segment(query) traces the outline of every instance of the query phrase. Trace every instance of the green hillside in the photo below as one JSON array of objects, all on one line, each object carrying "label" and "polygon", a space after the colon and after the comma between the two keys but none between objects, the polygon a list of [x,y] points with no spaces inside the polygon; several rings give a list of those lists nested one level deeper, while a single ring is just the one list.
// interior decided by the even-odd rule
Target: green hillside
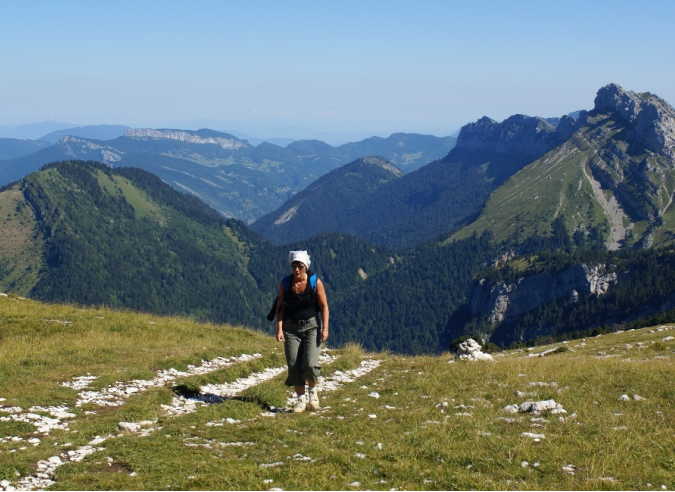
[{"label": "green hillside", "polygon": [[[0,277],[0,288],[43,300],[124,307],[160,313],[188,314],[193,317],[259,326],[261,313],[267,301],[246,269],[247,259],[228,231],[225,221],[195,198],[176,192],[154,176],[139,170],[124,168],[114,171],[102,164],[72,161],[53,164],[0,193],[0,202],[15,203],[24,216],[12,218],[11,223],[16,231],[16,243],[5,247],[16,252],[6,257]],[[20,275],[21,261],[31,266]],[[22,250],[33,253],[28,256],[15,253]],[[24,230],[17,226],[23,218]]]},{"label": "green hillside", "polygon": [[[646,326],[675,320],[675,253],[670,248],[653,248],[649,250],[607,252],[595,251],[576,254],[543,252],[526,257],[516,257],[491,268],[476,272],[464,304],[457,309],[448,324],[444,340],[450,341],[464,335],[479,335],[484,339],[503,346],[539,344],[546,340],[559,340]],[[528,304],[524,298],[541,299],[536,303]],[[494,319],[494,313],[501,310],[501,319]],[[490,300],[481,297],[487,292],[491,292]],[[580,278],[578,273],[584,269],[588,272]],[[558,295],[546,295],[557,290]]]},{"label": "green hillside", "polygon": [[353,227],[352,217],[363,207],[363,203],[380,187],[403,176],[403,172],[381,157],[366,157],[340,167],[323,176],[288,200],[282,207],[256,221],[250,227],[266,238],[277,244],[296,242],[323,233],[337,231],[359,235],[364,231]]},{"label": "green hillside", "polygon": [[[667,325],[494,355],[494,362],[449,361],[454,357],[403,357],[380,353],[364,353],[357,348],[324,352],[319,388],[322,410],[300,414],[287,413],[283,349],[273,338],[231,327],[122,311],[44,304],[11,296],[0,298],[0,411],[0,483],[2,487],[62,490],[445,490],[667,490],[675,487],[675,393],[667,383],[673,378],[675,351],[672,325]],[[561,413],[506,412],[506,406],[553,400]]]},{"label": "green hillside", "polygon": [[[155,176],[135,168],[112,169],[101,164],[72,161],[53,164],[0,192],[0,290],[47,301],[110,306],[163,314],[176,314],[217,322],[226,322],[272,331],[274,326],[265,319],[282,277],[288,274],[287,250],[308,249],[314,268],[326,285],[331,309],[332,342],[340,346],[355,341],[369,350],[386,350],[408,354],[436,353],[446,349],[454,339],[467,333],[487,333],[480,319],[461,317],[471,284],[500,251],[488,233],[448,242],[445,235],[412,249],[396,252],[345,234],[327,233],[283,246],[275,246],[254,233],[241,221],[227,220],[194,197],[177,192]],[[531,313],[496,331],[493,340],[509,346],[516,333],[529,333],[523,341],[546,334],[588,330],[668,311],[667,300],[672,293],[670,262],[660,257],[668,251],[637,252],[623,263],[622,270],[640,272],[621,281],[611,296],[569,305],[569,296],[554,306],[542,306],[534,323]],[[594,261],[616,264],[617,259],[604,252],[595,253]],[[561,256],[557,262],[584,261]],[[563,317],[574,322],[561,322],[560,312],[572,313]]]}]

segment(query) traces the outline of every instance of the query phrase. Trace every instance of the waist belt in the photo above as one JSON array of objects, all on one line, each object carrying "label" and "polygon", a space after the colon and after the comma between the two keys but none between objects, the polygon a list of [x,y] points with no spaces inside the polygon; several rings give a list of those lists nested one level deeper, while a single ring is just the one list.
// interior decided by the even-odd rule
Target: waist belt
[{"label": "waist belt", "polygon": [[290,324],[301,326],[305,326],[315,321],[315,317],[305,320],[299,320],[287,319]]}]

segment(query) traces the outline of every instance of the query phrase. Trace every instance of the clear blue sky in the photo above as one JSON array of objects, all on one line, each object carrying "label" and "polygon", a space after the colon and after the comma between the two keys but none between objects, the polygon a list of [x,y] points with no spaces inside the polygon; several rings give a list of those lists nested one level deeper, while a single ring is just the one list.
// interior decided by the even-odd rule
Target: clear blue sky
[{"label": "clear blue sky", "polygon": [[125,124],[131,126],[175,126],[212,120],[247,129],[296,126],[318,131],[359,130],[385,133],[396,131],[450,132],[485,115],[499,121],[515,113],[550,117],[592,107],[597,90],[611,81],[636,92],[650,91],[675,104],[675,1],[570,0],[560,1],[366,1],[141,1],[0,1],[0,126],[53,120],[82,124]]}]

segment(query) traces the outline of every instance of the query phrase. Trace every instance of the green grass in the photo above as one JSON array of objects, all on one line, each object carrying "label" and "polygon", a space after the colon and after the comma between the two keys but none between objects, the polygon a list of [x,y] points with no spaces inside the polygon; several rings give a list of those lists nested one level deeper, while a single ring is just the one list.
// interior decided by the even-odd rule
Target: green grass
[{"label": "green grass", "polygon": [[[37,446],[0,441],[0,476],[10,480],[34,470],[37,461],[84,445],[97,435],[120,435],[104,442],[103,449],[78,462],[57,467],[53,490],[266,490],[276,487],[286,490],[441,490],[445,489],[588,490],[656,490],[675,487],[675,391],[673,387],[675,342],[662,340],[674,331],[639,330],[499,354],[492,363],[448,362],[453,357],[405,357],[388,354],[367,354],[357,345],[333,352],[339,358],[322,369],[324,376],[354,369],[364,357],[380,359],[380,367],[335,391],[320,392],[322,409],[318,412],[264,416],[270,406],[283,406],[288,395],[283,374],[220,403],[200,406],[196,412],[170,418],[160,406],[170,402],[177,387],[197,391],[202,384],[230,382],[268,367],[283,366],[283,347],[270,337],[240,329],[126,312],[46,305],[4,296],[0,301],[0,397],[8,398],[1,405],[27,407],[63,403],[73,408],[77,393],[56,383],[89,373],[99,376],[97,387],[138,377],[150,378],[158,368],[196,364],[203,358],[259,352],[263,357],[204,375],[182,378],[167,386],[131,396],[123,406],[111,408],[76,408],[68,431],[53,431]],[[553,398],[569,413],[559,415],[508,414],[502,411],[505,405]],[[155,421],[156,430],[145,437],[117,430],[118,422]],[[0,431],[27,438],[36,432],[30,425],[0,422]],[[564,348],[546,357],[527,357],[532,353],[560,346]],[[521,435],[524,431],[546,435],[539,443]],[[71,324],[46,323],[44,319],[69,320]],[[563,473],[566,465],[574,465],[574,475]],[[618,401],[621,394],[630,395],[631,401]]]},{"label": "green grass", "polygon": [[165,220],[162,216],[161,208],[141,192],[126,179],[116,176],[112,179],[100,170],[95,174],[99,184],[110,196],[117,196],[120,192],[129,204],[133,207],[138,217],[145,217],[156,221],[163,224]]},{"label": "green grass", "polygon": [[22,192],[16,186],[0,194],[0,222],[2,226],[2,233],[0,239],[0,291],[4,292],[10,291],[25,295],[34,287],[38,280],[38,275],[42,266],[42,257],[44,253],[44,243],[37,231],[34,214],[30,206],[25,203]]}]

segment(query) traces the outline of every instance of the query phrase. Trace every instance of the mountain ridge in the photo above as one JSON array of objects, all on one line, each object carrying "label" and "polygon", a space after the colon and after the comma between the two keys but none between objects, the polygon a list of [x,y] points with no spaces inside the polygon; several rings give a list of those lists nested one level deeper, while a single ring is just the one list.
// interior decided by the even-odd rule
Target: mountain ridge
[{"label": "mountain ridge", "polygon": [[663,134],[675,131],[674,110],[667,103],[651,95],[645,99],[611,84],[599,90],[594,111],[581,113],[575,131],[565,143],[523,168],[490,196],[476,221],[454,236],[460,238],[489,229],[495,233],[496,240],[505,243],[505,248],[521,247],[533,237],[550,236],[553,222],[561,217],[569,238],[581,247],[590,241],[611,249],[623,247],[640,247],[671,242],[674,227],[672,205],[674,191],[675,165],[671,157],[673,145]]},{"label": "mountain ridge", "polygon": [[371,140],[365,144],[355,143],[343,149],[331,147],[322,142],[295,142],[286,147],[263,142],[256,147],[229,134],[207,129],[194,131],[182,130],[129,129],[126,136],[104,141],[66,135],[52,146],[10,161],[0,161],[0,186],[18,180],[48,163],[61,160],[78,159],[99,161],[112,166],[141,167],[155,174],[182,191],[186,191],[198,197],[227,217],[236,217],[249,223],[279,207],[295,193],[326,173],[359,157],[365,157],[374,149],[387,156],[397,159],[409,170],[445,155],[454,144],[454,139],[398,133],[394,138]]},{"label": "mountain ridge", "polygon": [[[364,197],[359,197],[359,208],[337,202],[321,219],[335,225],[338,231],[353,234],[366,240],[394,247],[409,247],[464,226],[477,216],[489,195],[507,179],[535,158],[557,146],[576,125],[572,117],[563,117],[557,127],[542,118],[516,115],[498,123],[486,117],[475,123],[463,127],[455,145],[448,155],[371,191]],[[275,229],[273,220],[291,207],[283,206],[255,223],[251,226],[272,241],[279,242],[282,236]],[[303,238],[302,225],[289,220],[278,228],[297,232],[296,236],[284,235],[283,240],[288,241]],[[328,187],[322,194],[330,194]]]}]

